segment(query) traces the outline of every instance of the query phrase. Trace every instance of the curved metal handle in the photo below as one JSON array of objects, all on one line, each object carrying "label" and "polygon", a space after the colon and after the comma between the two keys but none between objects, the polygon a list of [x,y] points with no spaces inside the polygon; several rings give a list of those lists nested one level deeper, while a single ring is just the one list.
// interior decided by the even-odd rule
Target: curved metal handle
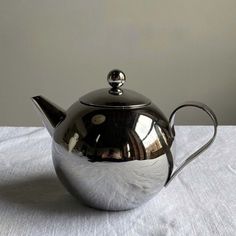
[{"label": "curved metal handle", "polygon": [[201,109],[206,112],[211,119],[213,123],[214,127],[214,131],[213,135],[209,141],[196,151],[192,154],[174,171],[170,177],[168,182],[166,183],[168,184],[172,181],[175,176],[187,165],[192,161],[201,153],[207,149],[213,142],[215,138],[217,133],[217,129],[218,123],[216,116],[212,110],[206,105],[202,103],[198,102],[187,102],[177,107],[172,113],[169,119],[169,122],[171,130],[170,130],[172,138],[174,138],[175,134],[174,123],[175,115],[178,110],[184,107],[193,107]]}]

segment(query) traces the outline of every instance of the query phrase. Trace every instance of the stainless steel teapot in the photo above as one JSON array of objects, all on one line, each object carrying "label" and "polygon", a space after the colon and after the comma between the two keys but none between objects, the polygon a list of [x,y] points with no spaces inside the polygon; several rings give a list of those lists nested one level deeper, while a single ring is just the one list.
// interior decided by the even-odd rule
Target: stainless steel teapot
[{"label": "stainless steel teapot", "polygon": [[[217,119],[212,110],[206,105],[196,102],[188,102],[176,108],[168,120],[162,112],[146,97],[134,91],[121,88],[127,78],[121,70],[113,70],[108,74],[107,79],[111,87],[97,90],[83,96],[65,111],[41,96],[31,98],[42,115],[43,122],[52,137],[52,153],[53,161],[57,175],[69,192],[89,206],[107,210],[125,210],[135,208],[153,197],[177,175],[186,165],[207,148],[214,141],[217,131]],[[183,162],[180,166],[173,171],[173,160],[171,148],[175,136],[174,121],[175,113],[181,108],[188,106],[199,108],[206,112],[213,122],[214,130],[212,138]]]}]

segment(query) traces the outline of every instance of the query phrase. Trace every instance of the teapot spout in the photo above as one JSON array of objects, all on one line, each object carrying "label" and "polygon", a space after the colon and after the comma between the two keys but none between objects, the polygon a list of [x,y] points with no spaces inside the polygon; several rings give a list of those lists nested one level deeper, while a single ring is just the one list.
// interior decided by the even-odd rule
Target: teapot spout
[{"label": "teapot spout", "polygon": [[66,115],[65,111],[59,107],[48,100],[41,96],[35,96],[31,98],[34,104],[41,115],[44,126],[46,127],[51,136],[53,136],[54,131],[57,126],[65,119]]}]

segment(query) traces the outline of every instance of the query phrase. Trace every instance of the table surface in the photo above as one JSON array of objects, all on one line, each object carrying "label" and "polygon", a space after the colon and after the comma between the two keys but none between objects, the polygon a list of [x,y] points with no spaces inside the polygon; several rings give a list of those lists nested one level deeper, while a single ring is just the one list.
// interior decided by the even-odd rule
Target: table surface
[{"label": "table surface", "polygon": [[[60,183],[55,174],[51,158],[51,139],[47,132],[44,128],[28,127],[0,127],[0,235],[35,235],[71,235],[85,235],[134,236],[143,235],[147,236],[170,235],[228,235],[236,235],[236,126],[219,126],[217,138],[210,148],[185,168],[176,178],[153,199],[134,210],[117,212],[100,211],[85,206],[71,196]],[[175,140],[176,150],[174,160],[176,167],[190,154],[208,139],[214,130],[209,126],[177,126],[176,131],[177,135]]]}]

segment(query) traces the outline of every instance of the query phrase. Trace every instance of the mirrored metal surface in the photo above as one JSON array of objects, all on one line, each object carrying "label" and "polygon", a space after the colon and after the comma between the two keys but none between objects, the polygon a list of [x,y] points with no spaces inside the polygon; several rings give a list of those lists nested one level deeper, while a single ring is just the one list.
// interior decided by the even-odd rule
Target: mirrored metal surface
[{"label": "mirrored metal surface", "polygon": [[[71,193],[88,205],[99,209],[108,210],[128,210],[139,206],[150,199],[162,189],[168,177],[169,167],[168,159],[165,154],[155,159],[126,161],[114,163],[107,161],[92,161],[81,153],[68,152],[64,147],[54,142],[53,145],[53,157],[57,173],[62,182]],[[113,158],[117,159],[120,156],[113,153]]]},{"label": "mirrored metal surface", "polygon": [[168,123],[162,115],[155,113],[155,109],[148,107],[141,109],[123,110],[99,109],[76,104],[75,107],[80,108],[75,112],[73,106],[67,113],[66,118],[55,131],[53,146],[53,159],[56,171],[61,181],[72,194],[91,206],[102,209],[111,210],[127,210],[138,206],[151,198],[160,191],[168,179],[172,170],[173,161],[169,148],[172,141],[169,135],[168,127]]}]

